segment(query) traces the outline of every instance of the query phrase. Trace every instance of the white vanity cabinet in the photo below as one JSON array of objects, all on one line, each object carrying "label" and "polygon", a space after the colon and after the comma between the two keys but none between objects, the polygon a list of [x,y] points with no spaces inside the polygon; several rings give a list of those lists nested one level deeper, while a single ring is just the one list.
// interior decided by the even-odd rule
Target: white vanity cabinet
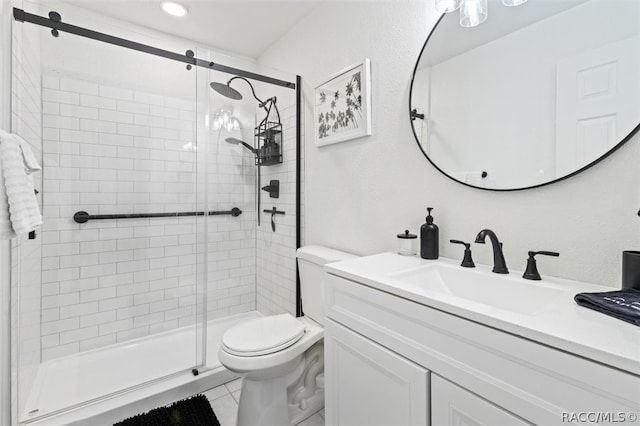
[{"label": "white vanity cabinet", "polygon": [[393,425],[422,426],[429,424],[427,403],[429,387],[428,371],[420,366],[328,319],[325,325],[325,368],[325,384],[331,387],[331,392],[326,394],[326,404],[325,416],[327,425],[338,425],[389,426]]},{"label": "white vanity cabinet", "polygon": [[432,424],[440,426],[481,426],[488,425],[529,426],[530,424],[456,385],[436,375],[432,375],[431,382],[432,395],[430,400]]},{"label": "white vanity cabinet", "polygon": [[[349,277],[337,276],[330,267],[325,279],[326,319],[325,334],[326,424],[331,426],[482,425],[500,426],[537,425],[549,426],[567,424],[567,416],[578,412],[633,413],[640,415],[640,376],[479,323],[373,287]],[[602,421],[598,424],[618,423]]]}]

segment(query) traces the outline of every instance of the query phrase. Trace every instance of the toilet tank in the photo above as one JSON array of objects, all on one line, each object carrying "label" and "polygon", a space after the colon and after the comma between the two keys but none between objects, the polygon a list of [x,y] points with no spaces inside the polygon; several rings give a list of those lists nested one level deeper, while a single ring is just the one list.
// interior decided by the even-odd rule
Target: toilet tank
[{"label": "toilet tank", "polygon": [[300,277],[300,289],[302,302],[302,306],[304,314],[317,322],[324,325],[324,273],[323,268],[325,264],[350,259],[358,256],[322,246],[306,246],[297,249],[297,255]]}]

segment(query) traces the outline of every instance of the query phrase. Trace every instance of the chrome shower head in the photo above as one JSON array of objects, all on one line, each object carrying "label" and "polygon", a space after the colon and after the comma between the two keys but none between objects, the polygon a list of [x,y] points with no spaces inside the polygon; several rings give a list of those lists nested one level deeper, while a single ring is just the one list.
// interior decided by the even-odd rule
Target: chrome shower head
[{"label": "chrome shower head", "polygon": [[244,99],[240,92],[230,87],[228,83],[226,84],[221,83],[217,82],[211,82],[210,85],[212,89],[223,96],[233,100],[239,100]]}]

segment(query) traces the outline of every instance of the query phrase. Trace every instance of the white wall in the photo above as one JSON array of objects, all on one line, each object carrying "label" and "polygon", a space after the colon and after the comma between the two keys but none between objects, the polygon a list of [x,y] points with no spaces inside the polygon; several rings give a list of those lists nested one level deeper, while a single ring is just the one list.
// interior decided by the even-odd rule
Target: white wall
[{"label": "white wall", "polygon": [[[326,245],[363,255],[396,249],[396,235],[406,228],[416,232],[424,219],[427,206],[434,206],[435,221],[440,227],[441,256],[462,258],[462,249],[447,242],[453,238],[472,241],[480,229],[492,228],[504,243],[505,257],[512,270],[524,270],[528,250],[556,250],[562,254],[559,258],[541,258],[538,263],[541,273],[612,286],[620,286],[621,251],[640,247],[640,220],[637,215],[640,199],[640,148],[637,136],[609,158],[578,176],[547,187],[517,192],[491,192],[465,187],[440,174],[422,155],[413,137],[407,112],[410,82],[414,65],[425,39],[437,19],[432,2],[396,1],[324,2],[259,58],[260,63],[289,70],[304,76],[305,99],[312,99],[313,87],[347,66],[368,57],[372,61],[373,136],[317,149],[310,137],[305,140],[305,213],[306,243]],[[476,262],[488,264],[492,261],[490,247],[473,244]],[[306,135],[313,135],[312,105],[306,101]]]}]

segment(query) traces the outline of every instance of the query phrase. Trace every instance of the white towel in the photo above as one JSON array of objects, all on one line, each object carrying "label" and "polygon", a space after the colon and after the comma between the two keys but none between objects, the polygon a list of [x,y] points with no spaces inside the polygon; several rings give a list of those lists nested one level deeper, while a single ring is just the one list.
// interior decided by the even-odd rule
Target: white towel
[{"label": "white towel", "polygon": [[[8,202],[9,216],[13,232],[18,235],[27,233],[35,229],[35,227],[42,224],[42,217],[39,209],[34,191],[32,172],[41,169],[27,143],[19,136],[0,131],[0,164],[4,181],[4,187],[0,188],[0,192],[4,193]],[[6,238],[11,238],[10,233],[6,233],[6,225],[0,231]],[[4,209],[7,205],[2,205],[2,199],[0,199],[0,208]],[[6,212],[2,212],[0,217],[4,217]]]},{"label": "white towel", "polygon": [[24,160],[25,167],[29,173],[42,170],[41,166],[39,164],[28,143],[24,139],[17,135],[14,135],[14,137],[19,143]]},{"label": "white towel", "polygon": [[4,176],[3,176],[1,164],[0,165],[0,240],[10,239],[16,236],[10,221],[9,212],[9,205],[4,183]]}]

